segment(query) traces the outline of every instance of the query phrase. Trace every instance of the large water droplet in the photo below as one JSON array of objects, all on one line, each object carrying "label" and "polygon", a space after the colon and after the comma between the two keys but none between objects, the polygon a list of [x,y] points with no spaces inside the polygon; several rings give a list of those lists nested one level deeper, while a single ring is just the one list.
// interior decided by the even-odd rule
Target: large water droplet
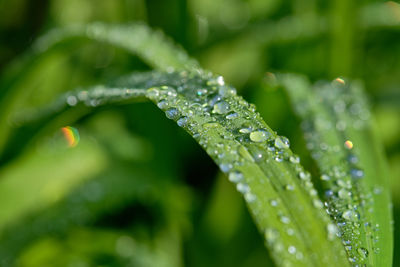
[{"label": "large water droplet", "polygon": [[277,147],[279,149],[286,149],[290,147],[290,143],[288,139],[286,137],[282,136],[278,136],[275,140],[274,145],[275,143],[275,147]]},{"label": "large water droplet", "polygon": [[186,126],[188,122],[188,118],[186,117],[182,117],[178,119],[177,122],[178,126],[182,127]]},{"label": "large water droplet", "polygon": [[229,105],[228,103],[224,101],[221,101],[217,103],[213,106],[213,111],[211,112],[218,114],[225,114],[229,112]]},{"label": "large water droplet", "polygon": [[249,136],[251,141],[256,142],[263,142],[267,140],[269,135],[270,134],[266,131],[261,129],[259,130],[258,130],[251,132]]},{"label": "large water droplet", "polygon": [[178,109],[174,108],[171,108],[167,110],[166,113],[166,117],[170,119],[173,119],[174,120],[178,118],[179,114],[179,113]]}]

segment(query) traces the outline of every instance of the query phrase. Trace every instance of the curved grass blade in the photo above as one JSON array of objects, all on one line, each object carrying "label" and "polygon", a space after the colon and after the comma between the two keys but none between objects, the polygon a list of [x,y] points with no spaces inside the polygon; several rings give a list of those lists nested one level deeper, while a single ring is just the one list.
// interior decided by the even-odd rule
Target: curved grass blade
[{"label": "curved grass blade", "polygon": [[375,135],[371,130],[369,109],[359,83],[347,83],[342,79],[337,79],[331,83],[323,82],[317,83],[313,88],[304,77],[293,75],[280,75],[279,78],[289,95],[295,111],[301,119],[307,145],[321,172],[321,179],[325,189],[326,207],[329,214],[338,226],[340,235],[349,257],[354,266],[366,265],[371,266],[390,266],[392,261],[393,240],[392,235],[390,200],[387,169],[382,150],[378,143]]},{"label": "curved grass blade", "polygon": [[[336,236],[337,230],[326,214],[311,181],[310,176],[299,163],[300,159],[289,150],[289,142],[286,138],[279,136],[267,126],[255,109],[254,105],[249,104],[242,98],[238,96],[232,87],[225,85],[222,77],[215,77],[208,73],[177,72],[171,73],[150,72],[152,73],[136,74],[116,82],[114,87],[139,88],[148,88],[145,95],[156,103],[159,108],[166,112],[167,117],[174,120],[194,137],[219,166],[222,171],[228,175],[230,181],[235,183],[237,189],[244,197],[260,231],[265,234],[266,246],[270,249],[275,262],[280,266],[320,266],[324,264],[331,266],[348,266],[343,247]],[[107,102],[107,88],[93,93],[87,93],[87,96],[93,96],[99,105]],[[84,102],[91,103],[93,99],[87,97]]]},{"label": "curved grass blade", "polygon": [[[125,49],[137,55],[153,68],[164,71],[181,70],[200,70],[198,62],[190,58],[184,50],[176,46],[160,31],[154,31],[144,24],[116,25],[111,25],[98,22],[82,26],[77,26],[55,29],[38,39],[34,44],[32,50],[28,52],[21,60],[10,67],[11,71],[5,75],[6,78],[0,81],[1,90],[0,101],[0,127],[3,129],[0,132],[0,151],[2,151],[7,144],[7,139],[13,131],[8,122],[10,115],[24,105],[19,99],[26,99],[21,96],[30,94],[33,88],[28,88],[20,86],[25,78],[30,76],[32,72],[41,61],[37,57],[47,55],[51,53],[53,49],[61,48],[66,49],[72,45],[62,46],[69,42],[85,40],[89,40],[101,42]],[[19,66],[28,66],[21,71],[23,73],[18,73]]]},{"label": "curved grass blade", "polygon": [[96,41],[107,43],[117,47],[120,47],[136,54],[151,66],[159,70],[167,71],[178,70],[195,70],[200,68],[197,62],[189,57],[185,51],[174,44],[160,31],[154,31],[144,24],[115,25],[97,22],[87,25],[56,29],[43,36],[35,43],[34,48],[40,53],[59,43],[69,39],[80,38],[85,38]]}]

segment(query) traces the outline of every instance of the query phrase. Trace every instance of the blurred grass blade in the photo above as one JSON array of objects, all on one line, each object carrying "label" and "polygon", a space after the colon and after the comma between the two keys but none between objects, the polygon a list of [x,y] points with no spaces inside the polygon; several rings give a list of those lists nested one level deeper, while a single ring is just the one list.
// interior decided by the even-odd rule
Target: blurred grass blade
[{"label": "blurred grass blade", "polygon": [[[25,78],[31,78],[33,71],[41,64],[41,60],[38,60],[39,56],[51,55],[53,49],[66,49],[72,45],[64,45],[72,41],[92,40],[105,43],[125,49],[137,55],[144,61],[152,67],[156,69],[165,71],[180,70],[199,70],[200,68],[196,60],[190,58],[184,50],[176,46],[160,31],[154,31],[144,24],[116,25],[112,25],[98,22],[82,26],[77,26],[55,29],[46,34],[37,40],[33,45],[33,49],[26,54],[21,58],[21,62],[16,61],[14,65],[10,67],[11,71],[5,75],[0,81],[0,126],[3,129],[0,132],[0,151],[3,151],[12,130],[9,123],[9,116],[19,109],[25,106],[28,100],[25,96],[29,96],[34,87],[21,86]],[[19,69],[24,66],[22,70]]]},{"label": "blurred grass blade", "polygon": [[[235,183],[238,190],[244,197],[260,231],[265,234],[266,246],[270,249],[276,264],[284,266],[347,266],[348,262],[343,247],[336,236],[337,230],[326,214],[311,181],[309,173],[300,165],[298,156],[294,155],[289,148],[289,141],[284,137],[279,136],[267,126],[255,109],[254,105],[249,104],[242,98],[236,95],[235,89],[225,84],[222,76],[216,77],[208,73],[183,72],[165,73],[153,72],[133,75],[118,81],[112,86],[126,88],[148,88],[146,94],[161,109],[166,112],[167,117],[174,120],[194,137],[219,166],[221,170],[229,175],[229,180]],[[87,92],[85,101],[77,101],[76,105],[92,103],[94,99],[99,104],[105,103],[109,93],[105,87],[94,92]]]},{"label": "blurred grass blade", "polygon": [[339,78],[331,82],[319,82],[313,87],[305,77],[288,74],[278,78],[285,88],[297,113],[301,119],[307,145],[321,172],[321,181],[325,188],[326,206],[328,212],[339,228],[339,232],[351,262],[356,266],[366,265],[371,266],[391,266],[393,245],[393,231],[391,223],[392,219],[390,203],[388,172],[382,149],[371,126],[369,109],[360,85],[356,82],[350,83]]},{"label": "blurred grass blade", "polygon": [[191,59],[185,51],[174,44],[160,31],[154,31],[144,24],[116,25],[98,22],[82,26],[77,26],[66,28],[61,28],[53,30],[39,39],[34,45],[37,52],[42,53],[57,44],[72,38],[85,38],[96,41],[107,43],[127,50],[141,57],[146,63],[155,68],[163,71],[182,70],[191,70],[200,69],[197,61]]}]

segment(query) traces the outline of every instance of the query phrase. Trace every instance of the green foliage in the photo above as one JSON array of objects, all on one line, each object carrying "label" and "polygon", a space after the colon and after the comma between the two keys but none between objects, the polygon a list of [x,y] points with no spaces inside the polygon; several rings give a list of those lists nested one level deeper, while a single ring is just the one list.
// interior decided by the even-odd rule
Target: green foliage
[{"label": "green foliage", "polygon": [[[355,33],[358,29],[373,31],[382,27],[396,32],[399,20],[387,6],[397,7],[396,3],[367,5],[358,9],[357,17],[351,15],[356,6],[337,0],[329,12],[332,23],[327,26],[325,16],[318,16],[316,1],[306,1],[302,9],[293,0],[293,15],[264,23],[248,22],[248,11],[254,19],[286,9],[279,0],[267,5],[259,1],[237,2],[220,17],[223,4],[199,3],[193,0],[189,6],[180,2],[178,10],[184,13],[191,9],[196,10],[199,44],[204,43],[198,57],[205,67],[227,73],[225,78],[205,70],[181,48],[176,46],[160,31],[154,31],[144,23],[113,23],[95,22],[56,28],[38,39],[22,57],[14,61],[1,77],[0,106],[0,203],[0,266],[9,266],[229,266],[391,266],[393,254],[393,226],[389,174],[386,161],[362,86],[359,82],[340,79],[312,83],[301,75],[268,73],[260,79],[265,58],[261,58],[265,48],[278,51],[293,42],[307,43],[329,33],[331,38],[330,64],[324,73],[307,73],[314,79],[332,74],[353,75]],[[235,83],[241,93],[243,83],[253,86],[257,108],[242,97],[225,80]],[[289,101],[299,119],[309,154],[305,152],[288,105]],[[221,172],[210,197],[214,167],[208,162],[204,152],[215,162]],[[148,99],[190,135],[184,133],[148,104]],[[132,16],[143,18],[146,1],[133,1],[138,8]],[[288,60],[277,69],[302,70],[303,61],[287,67]],[[383,15],[371,21],[369,12],[375,5]],[[84,18],[89,4],[85,2],[75,16]],[[174,36],[192,51],[194,44],[178,35]],[[205,28],[208,21],[214,24],[216,32],[208,32]],[[289,136],[292,141],[272,130],[265,122]],[[111,12],[118,4],[100,3]],[[201,153],[189,135],[204,149]],[[241,196],[251,216],[244,211]],[[266,246],[272,261],[261,246]],[[132,66],[140,71],[132,74]],[[207,38],[214,38],[215,46]],[[184,27],[181,22],[174,27]]]}]

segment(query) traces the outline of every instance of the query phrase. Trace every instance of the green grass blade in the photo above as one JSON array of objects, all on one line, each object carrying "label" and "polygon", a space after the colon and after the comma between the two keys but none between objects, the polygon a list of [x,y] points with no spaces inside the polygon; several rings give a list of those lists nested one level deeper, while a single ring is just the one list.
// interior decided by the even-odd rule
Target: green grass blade
[{"label": "green grass blade", "polygon": [[[265,235],[266,245],[270,250],[276,263],[283,266],[348,266],[343,247],[336,236],[337,229],[326,214],[314,188],[309,175],[299,163],[299,158],[291,152],[287,138],[278,136],[267,126],[253,106],[237,95],[232,87],[225,85],[222,77],[215,77],[208,73],[196,74],[190,72],[170,73],[150,72],[152,73],[136,74],[116,82],[115,87],[138,88],[148,88],[146,95],[161,109],[166,112],[167,117],[174,120],[190,134],[194,137],[197,141],[236,185],[238,191],[243,195],[260,231]],[[92,100],[107,99],[107,89],[97,89],[96,95],[92,92],[88,93],[84,104],[92,103]],[[101,100],[98,104],[107,103]]]},{"label": "green grass blade", "polygon": [[[74,41],[80,45],[83,39],[105,43],[125,49],[137,55],[150,66],[156,69],[165,71],[182,70],[200,70],[198,63],[193,59],[191,59],[185,51],[179,47],[174,45],[161,31],[154,31],[144,24],[117,25],[113,25],[102,23],[93,23],[85,26],[77,26],[55,29],[44,35],[35,42],[31,51],[27,52],[24,56],[11,67],[10,73],[6,73],[0,82],[2,89],[0,93],[0,127],[3,129],[0,132],[0,151],[3,151],[7,143],[7,139],[13,131],[8,122],[9,115],[15,113],[18,109],[23,107],[27,100],[25,96],[30,95],[34,87],[27,87],[22,86],[24,79],[33,79],[34,70],[46,59],[46,55],[51,55],[58,49],[68,49]],[[20,70],[21,66],[27,66],[27,68]],[[41,56],[43,60],[38,60]]]},{"label": "green grass blade", "polygon": [[155,31],[144,24],[115,25],[98,22],[82,26],[78,26],[66,28],[61,28],[53,30],[39,39],[34,45],[36,51],[41,53],[61,42],[71,39],[78,38],[84,38],[96,41],[107,43],[111,45],[125,49],[139,56],[147,63],[156,69],[165,71],[180,70],[195,70],[200,68],[197,62],[189,57],[185,51],[171,42],[161,31]]},{"label": "green grass blade", "polygon": [[354,265],[383,266],[390,266],[392,261],[393,240],[392,236],[393,230],[391,224],[392,217],[391,212],[387,169],[382,150],[370,125],[370,112],[361,89],[357,83],[347,84],[341,78],[329,83],[325,82],[317,83],[313,88],[306,78],[294,75],[281,75],[279,77],[289,95],[295,110],[301,119],[307,145],[320,170],[322,183],[325,187],[326,205],[328,211],[339,227],[342,240],[351,261]]}]

